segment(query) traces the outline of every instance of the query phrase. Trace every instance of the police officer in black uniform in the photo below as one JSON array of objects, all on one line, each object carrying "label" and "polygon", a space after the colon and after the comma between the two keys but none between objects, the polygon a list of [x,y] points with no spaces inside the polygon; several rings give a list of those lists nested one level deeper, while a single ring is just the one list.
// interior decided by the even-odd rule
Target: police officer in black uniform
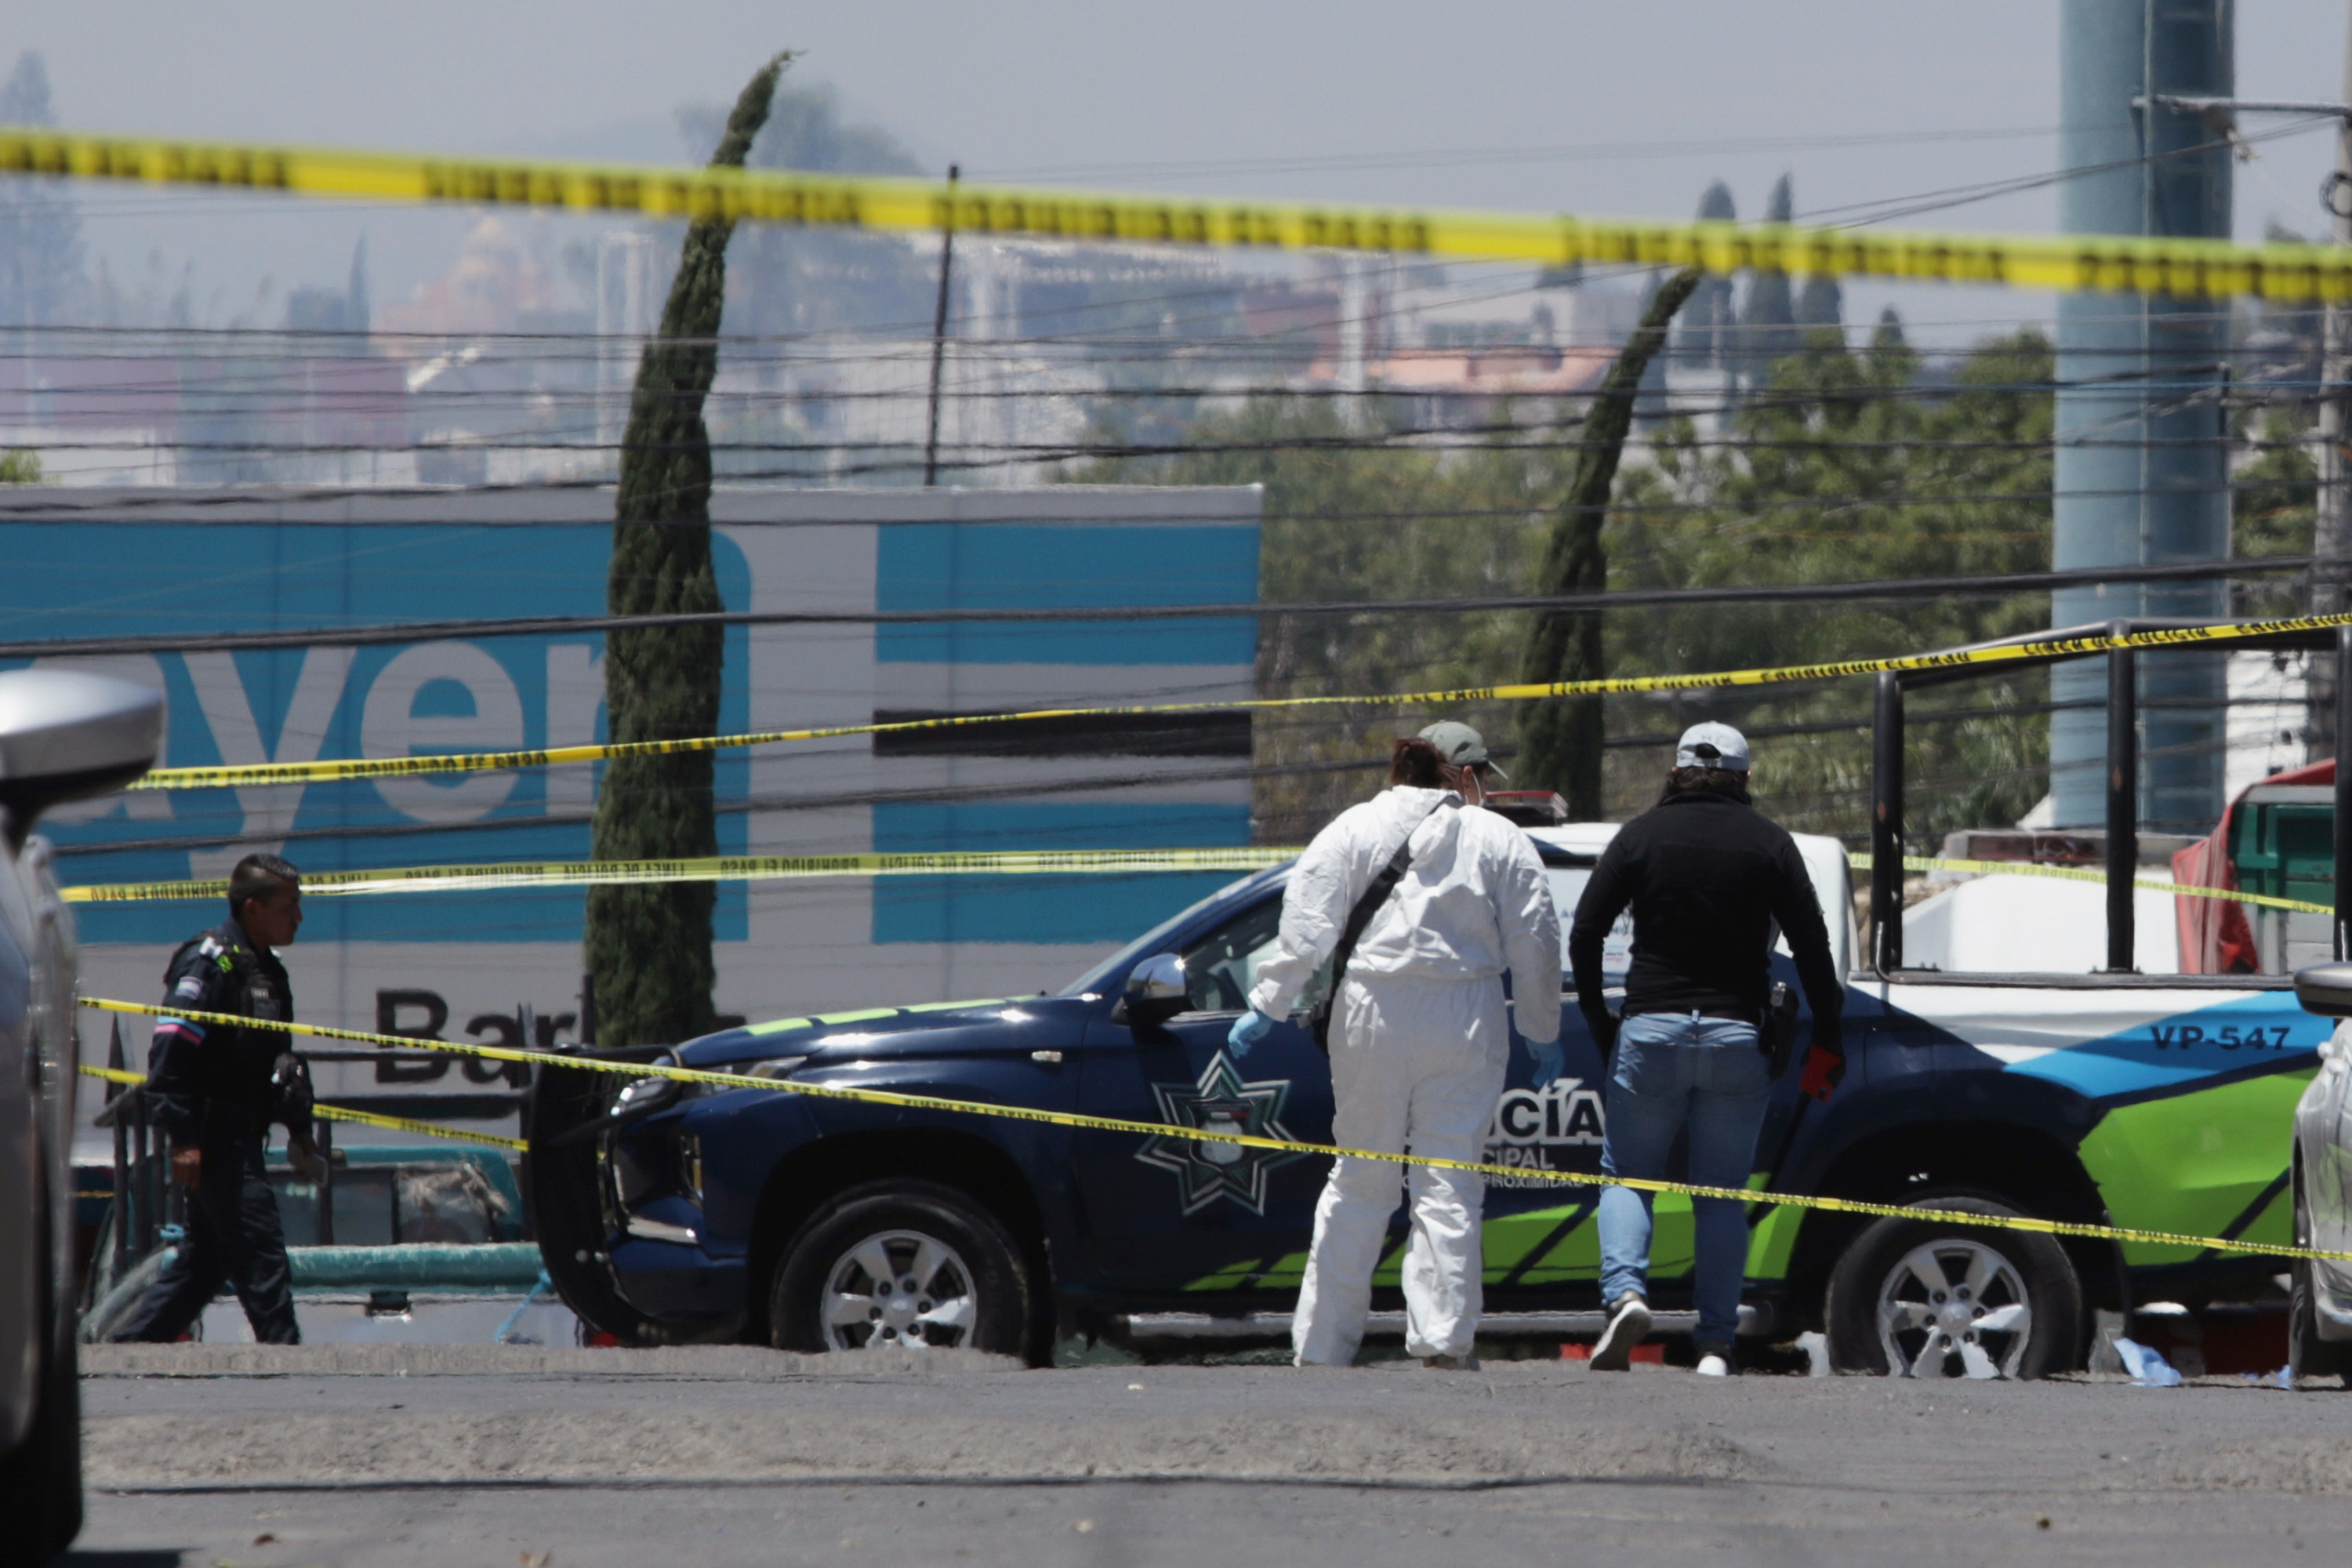
[{"label": "police officer in black uniform", "polygon": [[[187,1237],[115,1337],[125,1342],[170,1342],[187,1331],[225,1282],[234,1286],[258,1342],[299,1343],[288,1258],[277,1204],[265,1173],[265,1150],[271,1122],[285,1124],[296,1172],[316,1181],[325,1169],[311,1134],[311,1104],[306,1064],[289,1049],[292,1037],[279,1031],[166,1017],[154,1029],[145,1093],[170,1142],[173,1173],[189,1191]],[[272,950],[291,943],[301,922],[299,872],[275,855],[251,855],[235,866],[229,887],[230,920],[180,947],[166,973],[166,1006],[257,1019],[292,1021],[289,975]]]}]

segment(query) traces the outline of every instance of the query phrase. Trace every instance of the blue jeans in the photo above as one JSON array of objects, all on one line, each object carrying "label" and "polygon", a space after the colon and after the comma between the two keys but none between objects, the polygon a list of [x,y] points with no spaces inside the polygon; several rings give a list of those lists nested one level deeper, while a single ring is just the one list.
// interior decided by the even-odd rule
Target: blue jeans
[{"label": "blue jeans", "polygon": [[[1750,1174],[1758,1136],[1770,1096],[1771,1083],[1754,1025],[1673,1014],[1642,1014],[1622,1023],[1605,1096],[1604,1173],[1639,1178],[1664,1179],[1675,1136],[1687,1125],[1689,1134],[1688,1180],[1696,1184],[1744,1188]],[[1696,1199],[1694,1208],[1697,1343],[1729,1345],[1734,1340],[1748,1244],[1746,1205],[1736,1200]],[[1597,1205],[1603,1304],[1612,1303],[1626,1291],[1644,1295],[1653,1227],[1652,1194],[1607,1185]]]}]

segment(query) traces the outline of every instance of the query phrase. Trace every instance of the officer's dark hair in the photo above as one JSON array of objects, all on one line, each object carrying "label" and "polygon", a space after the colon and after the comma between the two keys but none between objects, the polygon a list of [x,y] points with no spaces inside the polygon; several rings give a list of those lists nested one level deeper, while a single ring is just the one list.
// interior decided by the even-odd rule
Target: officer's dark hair
[{"label": "officer's dark hair", "polygon": [[229,881],[228,900],[232,918],[240,917],[246,903],[254,899],[268,900],[278,889],[299,889],[299,868],[278,856],[257,853],[243,858],[234,868]]},{"label": "officer's dark hair", "polygon": [[1749,773],[1708,767],[1692,766],[1673,768],[1669,773],[1666,784],[1660,797],[1661,802],[1676,795],[1702,792],[1730,793],[1747,791]]},{"label": "officer's dark hair", "polygon": [[1388,784],[1426,788],[1446,788],[1443,756],[1433,742],[1418,736],[1393,740],[1388,781]]}]

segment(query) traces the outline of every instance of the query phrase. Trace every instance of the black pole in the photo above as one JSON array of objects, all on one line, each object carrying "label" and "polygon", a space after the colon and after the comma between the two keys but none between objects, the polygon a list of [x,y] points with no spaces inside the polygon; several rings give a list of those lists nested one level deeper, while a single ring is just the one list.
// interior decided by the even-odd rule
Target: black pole
[{"label": "black pole", "polygon": [[131,1261],[135,1262],[145,1254],[144,1234],[148,1213],[145,1187],[142,1096],[116,1111],[116,1120],[127,1128],[125,1184],[120,1195],[125,1205],[124,1222],[131,1237]]},{"label": "black pole", "polygon": [[[2135,880],[2137,873],[2137,728],[2136,655],[2126,648],[2107,653],[2106,837],[2105,857],[2107,945],[2107,973],[2136,973]],[[2127,636],[2129,626],[2119,621],[2109,627],[2115,637]]]},{"label": "black pole", "polygon": [[1903,968],[1902,928],[1904,761],[1904,692],[1897,674],[1886,670],[1877,676],[1874,728],[1874,789],[1872,820],[1871,950],[1874,965],[1881,973],[1893,973]]},{"label": "black pole", "polygon": [[954,202],[960,179],[960,165],[950,165],[946,196],[941,208],[942,246],[940,265],[929,377],[928,418],[924,477],[924,488],[935,488],[936,482],[944,345],[950,305],[954,226]]},{"label": "black pole", "polygon": [[2352,625],[2337,627],[2335,663],[2335,749],[2337,764],[2335,778],[2333,852],[2334,858],[2334,884],[2333,958],[2342,962],[2352,950],[2352,932],[2347,932],[2347,921],[2352,921],[2352,908],[2347,908],[2347,888],[2352,888],[2352,830],[2345,826],[2352,820],[2352,767],[2346,766],[2347,746],[2352,746]]},{"label": "black pole", "polygon": [[[130,1228],[132,1219],[129,1185],[130,1173],[128,1131],[122,1115],[110,1116],[112,1144],[112,1239],[110,1278],[119,1280],[127,1271],[131,1260]],[[107,1064],[110,1069],[121,1070],[125,1066],[120,1016],[112,1018]],[[110,1080],[105,1101],[111,1108],[128,1090],[123,1083]]]},{"label": "black pole", "polygon": [[322,1171],[315,1190],[314,1207],[314,1236],[317,1246],[335,1245],[333,1220],[334,1184],[333,1180],[334,1152],[333,1121],[321,1118],[315,1122],[315,1137]]},{"label": "black pole", "polygon": [[165,1221],[165,1183],[160,1168],[164,1160],[146,1095],[141,1094],[134,1137],[134,1180],[139,1194],[138,1255],[143,1258],[159,1245],[160,1228]]}]

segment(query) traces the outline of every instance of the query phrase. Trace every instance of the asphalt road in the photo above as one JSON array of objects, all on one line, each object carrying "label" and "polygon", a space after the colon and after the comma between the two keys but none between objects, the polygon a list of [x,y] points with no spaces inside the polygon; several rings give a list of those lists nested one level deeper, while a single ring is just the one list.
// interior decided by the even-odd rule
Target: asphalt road
[{"label": "asphalt road", "polygon": [[85,1382],[90,1519],[72,1562],[85,1568],[290,1568],[306,1564],[609,1568],[733,1563],[1333,1564],[1367,1568],[1468,1558],[1510,1563],[2247,1563],[2338,1554],[2352,1525],[2352,1394],[2210,1380],[2168,1391],[2097,1379],[2018,1385],[1752,1376],[1717,1384],[1669,1367],[1594,1375],[1577,1363],[1522,1362],[1452,1374],[1395,1364],[1308,1373],[1278,1367],[1091,1367],[1036,1373],[971,1356],[934,1372],[741,1349],[644,1352],[444,1347],[324,1347],[295,1352],[193,1346],[100,1350]]}]

